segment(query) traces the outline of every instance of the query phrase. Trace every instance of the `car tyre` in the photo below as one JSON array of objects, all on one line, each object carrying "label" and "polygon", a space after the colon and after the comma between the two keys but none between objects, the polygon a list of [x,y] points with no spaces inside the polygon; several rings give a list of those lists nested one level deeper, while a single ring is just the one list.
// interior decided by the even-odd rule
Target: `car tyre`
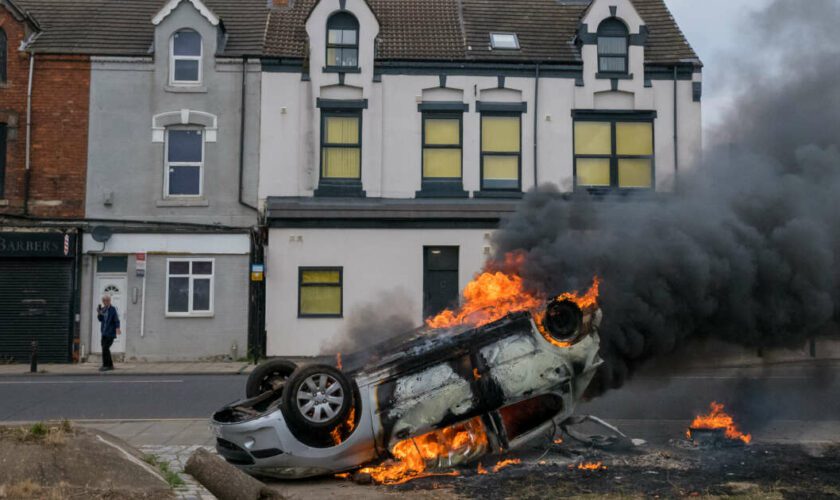
[{"label": "car tyre", "polygon": [[295,364],[287,360],[275,359],[264,362],[257,366],[250,374],[246,382],[246,398],[253,398],[267,392],[275,390],[275,384],[278,382],[287,382],[289,378],[297,368]]},{"label": "car tyre", "polygon": [[353,404],[353,388],[347,377],[337,369],[327,365],[309,365],[298,370],[289,378],[282,396],[282,406],[283,414],[292,426],[305,430],[324,430],[332,428],[345,420]]}]

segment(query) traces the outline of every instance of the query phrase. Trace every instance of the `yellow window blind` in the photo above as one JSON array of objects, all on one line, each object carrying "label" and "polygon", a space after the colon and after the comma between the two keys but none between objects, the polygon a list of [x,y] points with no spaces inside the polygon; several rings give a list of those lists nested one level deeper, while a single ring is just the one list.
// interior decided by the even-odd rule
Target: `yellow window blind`
[{"label": "yellow window blind", "polygon": [[484,181],[511,181],[518,182],[519,174],[519,168],[518,157],[502,156],[491,156],[489,155],[484,157]]},{"label": "yellow window blind", "polygon": [[575,122],[575,154],[580,155],[612,155],[611,124],[599,122]]},{"label": "yellow window blind", "polygon": [[513,117],[505,116],[483,116],[481,121],[482,125],[482,152],[494,152],[517,153],[520,151],[520,118],[517,116]]},{"label": "yellow window blind", "polygon": [[617,155],[642,156],[649,156],[653,155],[653,148],[652,123],[638,123],[620,122],[616,124],[616,133]]},{"label": "yellow window blind", "polygon": [[360,178],[360,152],[359,148],[336,148],[324,147],[322,154],[322,177],[327,178],[350,179],[356,179]]},{"label": "yellow window blind", "polygon": [[460,120],[456,119],[436,119],[428,118],[424,120],[425,124],[425,145],[460,145]]},{"label": "yellow window blind", "polygon": [[325,118],[325,129],[324,140],[325,144],[358,144],[359,140],[359,121],[358,117],[329,116]]},{"label": "yellow window blind", "polygon": [[443,149],[425,148],[423,158],[423,178],[461,178],[461,149]]},{"label": "yellow window blind", "polygon": [[624,188],[652,188],[652,167],[651,160],[647,159],[620,159],[618,165],[618,175],[619,187]]},{"label": "yellow window blind", "polygon": [[606,158],[579,158],[576,163],[577,167],[577,182],[579,186],[602,187],[607,187],[611,185],[610,170],[610,159]]}]

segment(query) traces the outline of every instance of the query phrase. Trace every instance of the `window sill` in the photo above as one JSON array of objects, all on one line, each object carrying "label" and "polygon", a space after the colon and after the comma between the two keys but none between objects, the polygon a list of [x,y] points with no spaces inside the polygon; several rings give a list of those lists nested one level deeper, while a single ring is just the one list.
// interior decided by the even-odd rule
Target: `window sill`
[{"label": "window sill", "polygon": [[178,319],[180,318],[184,319],[195,318],[210,318],[214,317],[214,313],[165,313],[165,317],[168,318]]},{"label": "window sill", "polygon": [[484,190],[480,191],[473,191],[473,198],[499,198],[516,199],[520,199],[524,197],[524,193],[521,191],[505,191],[499,190],[495,191],[491,190]]},{"label": "window sill", "polygon": [[462,181],[459,179],[452,181],[441,181],[423,180],[421,186],[421,190],[415,193],[415,198],[469,198],[469,192],[463,189]]},{"label": "window sill", "polygon": [[205,199],[165,199],[163,200],[156,200],[156,207],[209,207],[209,201]]},{"label": "window sill", "polygon": [[361,67],[332,67],[326,66],[322,68],[322,73],[357,73],[355,74],[361,73]]},{"label": "window sill", "polygon": [[598,79],[607,79],[611,80],[615,79],[620,80],[630,80],[634,79],[633,74],[625,73],[603,73],[599,72],[594,76]]},{"label": "window sill", "polygon": [[165,85],[165,91],[172,93],[207,93],[208,91],[206,86],[200,85]]},{"label": "window sill", "polygon": [[319,197],[336,197],[365,198],[367,193],[363,190],[361,181],[350,180],[342,181],[335,181],[321,180],[318,187],[314,190],[314,196]]}]

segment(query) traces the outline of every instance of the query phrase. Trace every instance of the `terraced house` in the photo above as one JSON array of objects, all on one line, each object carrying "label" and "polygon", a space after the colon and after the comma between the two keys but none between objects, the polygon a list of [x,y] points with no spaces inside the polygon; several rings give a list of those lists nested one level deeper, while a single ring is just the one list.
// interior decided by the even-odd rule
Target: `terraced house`
[{"label": "terraced house", "polygon": [[[165,360],[245,357],[248,343],[251,229],[258,221],[256,193],[260,91],[260,57],[268,8],[265,1],[126,1],[100,0],[79,2],[40,0],[25,0],[20,7],[39,21],[39,34],[28,43],[27,51],[70,54],[88,61],[85,74],[84,118],[75,124],[85,131],[80,146],[85,152],[81,181],[84,195],[77,210],[83,232],[80,243],[78,352],[81,356],[97,355],[100,348],[95,309],[102,294],[110,294],[122,317],[122,332],[111,351],[132,359]],[[48,119],[65,121],[60,115]]]},{"label": "terraced house", "polygon": [[450,304],[491,252],[489,237],[503,215],[512,211],[524,192],[548,183],[567,191],[618,192],[631,196],[670,190],[681,169],[690,168],[701,147],[701,64],[662,0],[426,0],[294,0],[270,13],[263,61],[259,197],[265,201],[269,237],[266,257],[268,354],[298,355],[326,354],[347,323],[344,318],[370,304],[379,309],[398,308],[409,313],[416,324]]},{"label": "terraced house", "polygon": [[[352,314],[371,304],[407,311],[415,324],[457,301],[459,292],[491,253],[491,233],[528,191],[549,184],[564,192],[618,193],[632,198],[670,191],[680,172],[693,166],[701,147],[702,65],[661,0],[141,0],[4,0],[0,58],[0,146],[6,147],[0,169],[2,233],[11,248],[52,248],[42,256],[0,251],[0,321],[24,325],[20,317],[55,310],[58,361],[98,354],[95,305],[108,292],[123,315],[123,333],[113,350],[129,358],[168,360],[244,357],[248,352],[306,356],[330,353]],[[21,298],[20,287],[37,264],[45,290],[60,269],[62,295]],[[52,233],[45,237],[6,236],[10,226]],[[14,358],[25,357],[29,337],[17,335]],[[0,331],[0,358],[13,335]]]}]

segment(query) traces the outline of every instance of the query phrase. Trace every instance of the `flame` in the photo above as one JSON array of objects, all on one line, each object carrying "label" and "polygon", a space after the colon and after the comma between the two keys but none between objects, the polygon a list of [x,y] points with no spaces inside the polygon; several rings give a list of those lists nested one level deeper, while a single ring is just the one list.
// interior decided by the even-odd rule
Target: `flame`
[{"label": "flame", "polygon": [[340,352],[336,354],[336,368],[339,370],[343,370],[342,357]]},{"label": "flame", "polygon": [[553,443],[559,445],[563,443],[564,442],[562,438],[556,438],[558,439],[554,439]]},{"label": "flame", "polygon": [[484,466],[480,463],[479,462],[477,469],[477,474],[480,475],[486,475],[488,472]]},{"label": "flame", "polygon": [[605,470],[608,468],[601,463],[603,462],[585,462],[577,465],[578,470],[594,471],[601,470]]},{"label": "flame", "polygon": [[481,379],[481,376],[477,368],[474,368],[473,371],[474,380],[477,380]]},{"label": "flame", "polygon": [[398,442],[393,448],[391,452],[395,460],[389,460],[377,466],[361,468],[360,472],[369,474],[375,483],[392,485],[401,484],[418,478],[434,476],[456,476],[460,474],[456,471],[444,472],[426,472],[428,464],[441,462],[455,454],[465,454],[488,448],[488,439],[479,416],[466,422]]},{"label": "flame", "polygon": [[[524,252],[507,253],[501,270],[490,268],[475,277],[463,290],[463,302],[457,310],[448,309],[426,320],[426,325],[431,328],[449,328],[462,325],[469,325],[477,327],[493,322],[515,312],[529,311],[536,314],[547,301],[545,296],[526,290],[523,281],[518,272],[525,260]],[[584,311],[596,306],[599,293],[600,279],[596,276],[590,289],[582,295],[576,292],[567,292],[557,296],[557,300],[568,300],[574,302]],[[494,265],[489,263],[486,268]]]},{"label": "flame", "polygon": [[349,436],[355,428],[355,408],[352,406],[346,420],[342,423],[336,426],[330,433],[331,438],[335,447],[343,442],[344,437]]},{"label": "flame", "polygon": [[734,421],[733,417],[725,413],[723,404],[714,401],[710,403],[710,412],[706,415],[700,415],[695,418],[686,433],[687,438],[691,439],[691,429],[725,429],[725,434],[728,439],[737,440],[742,440],[746,445],[750,443],[752,438],[750,434],[745,434],[740,431]]},{"label": "flame", "polygon": [[492,469],[494,473],[498,472],[502,469],[512,465],[520,464],[522,460],[514,458],[516,459],[505,459],[498,462]]}]

